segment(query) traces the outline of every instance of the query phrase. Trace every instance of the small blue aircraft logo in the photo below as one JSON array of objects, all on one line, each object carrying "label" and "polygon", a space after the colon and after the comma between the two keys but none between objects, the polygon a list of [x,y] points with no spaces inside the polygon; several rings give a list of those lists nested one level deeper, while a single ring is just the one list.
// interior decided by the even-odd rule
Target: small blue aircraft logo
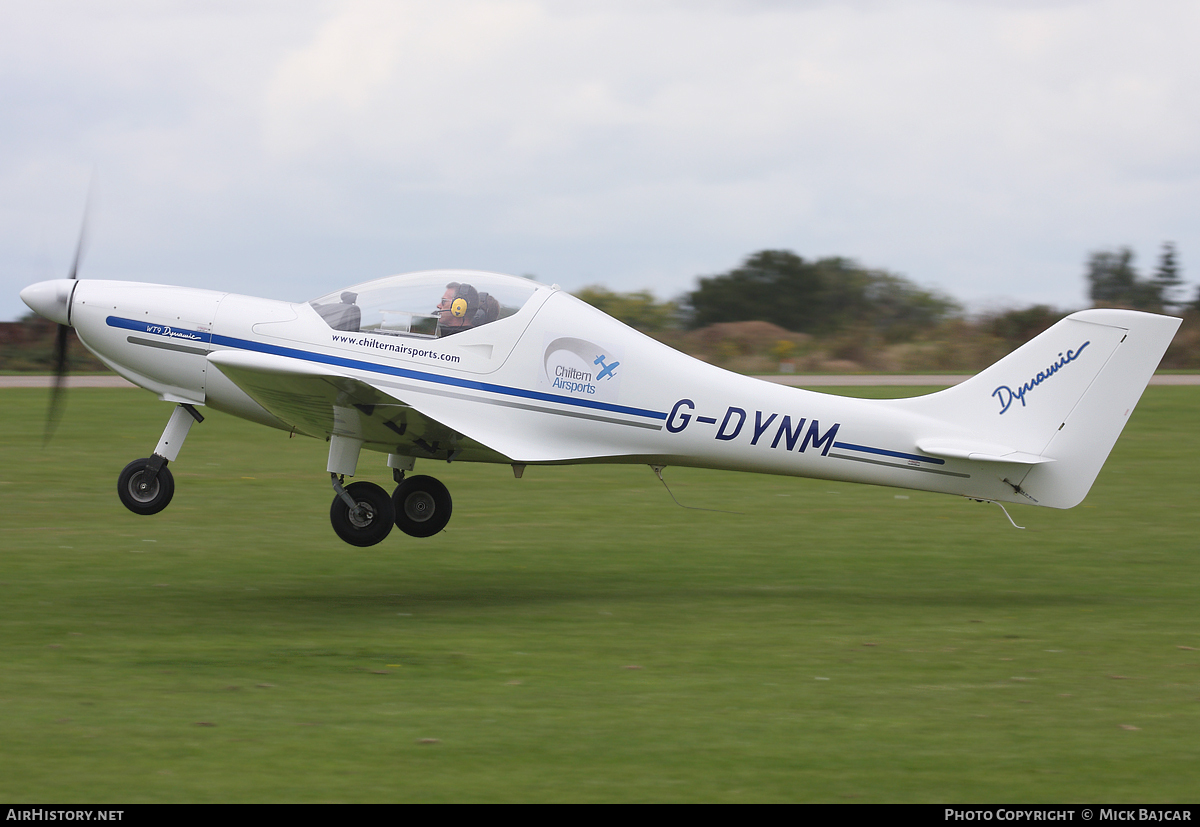
[{"label": "small blue aircraft logo", "polygon": [[620,366],[620,362],[615,362],[610,365],[605,363],[606,354],[601,354],[594,360],[594,364],[601,366],[602,369],[597,376],[597,380],[608,378],[615,376],[614,372],[616,367]]}]

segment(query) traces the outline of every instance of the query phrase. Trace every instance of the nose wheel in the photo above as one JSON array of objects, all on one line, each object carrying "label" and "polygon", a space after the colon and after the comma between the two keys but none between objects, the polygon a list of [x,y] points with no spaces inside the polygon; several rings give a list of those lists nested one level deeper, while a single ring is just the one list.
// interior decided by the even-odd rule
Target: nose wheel
[{"label": "nose wheel", "polygon": [[447,524],[452,514],[452,499],[446,487],[437,479],[427,476],[415,476],[404,479],[396,488],[391,498],[396,526],[408,535],[416,537],[429,537],[441,531]]},{"label": "nose wheel", "polygon": [[123,505],[132,512],[141,515],[153,515],[165,509],[173,498],[175,487],[172,475],[166,465],[176,459],[193,422],[202,422],[204,418],[192,404],[179,404],[174,410],[154,452],[149,458],[138,459],[131,462],[123,469],[118,478],[118,495]]},{"label": "nose wheel", "polygon": [[[166,466],[166,461],[161,457],[137,459],[127,465],[119,475],[118,484],[118,494],[122,504],[131,511],[140,515],[153,515],[165,509],[172,499],[174,492],[173,476]],[[159,467],[152,467],[152,463]]]}]

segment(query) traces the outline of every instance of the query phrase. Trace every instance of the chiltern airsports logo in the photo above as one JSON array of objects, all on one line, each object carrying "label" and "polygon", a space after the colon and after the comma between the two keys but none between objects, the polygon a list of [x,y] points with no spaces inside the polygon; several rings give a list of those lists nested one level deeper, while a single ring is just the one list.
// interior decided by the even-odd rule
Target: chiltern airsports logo
[{"label": "chiltern airsports logo", "polygon": [[1022,384],[1015,390],[1006,385],[998,386],[991,395],[997,398],[1001,407],[999,413],[1002,415],[1008,411],[1014,400],[1019,400],[1023,408],[1026,404],[1026,394],[1041,384],[1069,364],[1078,359],[1090,341],[1086,341],[1075,349],[1068,349],[1065,353],[1058,353],[1059,358],[1045,370],[1038,372],[1036,376]]},{"label": "chiltern airsports logo", "polygon": [[577,397],[612,402],[617,400],[620,378],[624,370],[620,355],[611,349],[586,340],[570,337],[548,336],[543,361],[544,369],[538,384],[553,393]]}]

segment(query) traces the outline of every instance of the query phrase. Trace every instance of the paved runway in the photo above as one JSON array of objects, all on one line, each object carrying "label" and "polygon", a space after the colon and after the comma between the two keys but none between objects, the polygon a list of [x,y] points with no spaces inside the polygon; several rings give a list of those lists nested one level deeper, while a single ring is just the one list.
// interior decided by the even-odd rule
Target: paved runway
[{"label": "paved runway", "polygon": [[[767,381],[791,386],[810,387],[855,386],[948,386],[957,384],[970,377],[964,375],[792,375],[783,374],[756,377]],[[136,386],[120,377],[108,375],[104,376],[72,376],[67,379],[66,388],[132,388]],[[0,376],[0,388],[50,388],[52,383],[52,376],[15,375],[11,376]],[[1165,374],[1152,376],[1150,385],[1200,385],[1200,374]]]},{"label": "paved runway", "polygon": [[[66,388],[82,388],[86,387],[101,388],[133,388],[137,386],[118,376],[108,375],[99,376],[68,376],[66,382]],[[25,375],[11,375],[9,376],[0,376],[0,388],[51,388],[54,377],[49,376]]]}]

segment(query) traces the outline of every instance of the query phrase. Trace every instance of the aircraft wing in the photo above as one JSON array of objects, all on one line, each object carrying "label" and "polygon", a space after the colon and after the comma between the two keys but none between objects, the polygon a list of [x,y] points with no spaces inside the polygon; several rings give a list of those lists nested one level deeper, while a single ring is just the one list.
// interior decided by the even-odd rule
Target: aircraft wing
[{"label": "aircraft wing", "polygon": [[428,415],[406,400],[324,365],[296,360],[273,354],[231,350],[214,352],[208,356],[208,362],[271,414],[300,433],[322,439],[332,434],[363,440],[367,445],[385,446],[389,452],[420,457],[443,459],[459,458],[472,461],[511,462],[510,458],[496,447],[455,430],[437,418]]}]

